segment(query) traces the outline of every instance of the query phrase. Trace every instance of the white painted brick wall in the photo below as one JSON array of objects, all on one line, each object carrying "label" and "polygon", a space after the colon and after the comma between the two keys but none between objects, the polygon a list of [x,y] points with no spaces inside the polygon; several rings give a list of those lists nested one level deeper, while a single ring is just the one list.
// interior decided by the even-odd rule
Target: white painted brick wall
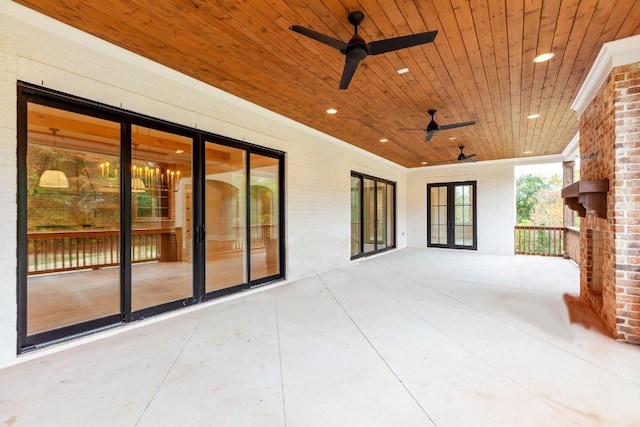
[{"label": "white painted brick wall", "polygon": [[350,172],[354,170],[396,182],[398,195],[398,247],[406,247],[406,169],[201,83],[37,14],[12,2],[0,2],[0,174],[5,184],[0,190],[0,225],[4,243],[0,248],[0,273],[4,277],[0,284],[0,367],[16,363],[16,257],[16,81],[21,80],[106,104],[286,152],[286,223],[287,279],[297,279],[333,268],[350,265]]}]

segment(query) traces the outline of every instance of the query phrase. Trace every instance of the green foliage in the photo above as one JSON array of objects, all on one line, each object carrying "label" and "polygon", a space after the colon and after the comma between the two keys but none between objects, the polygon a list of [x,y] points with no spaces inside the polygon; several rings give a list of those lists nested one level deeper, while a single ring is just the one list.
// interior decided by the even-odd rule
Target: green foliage
[{"label": "green foliage", "polygon": [[550,175],[544,175],[526,174],[519,177],[516,182],[516,201],[517,225],[563,226],[563,204],[560,195],[560,191],[562,187],[562,179],[558,174]]},{"label": "green foliage", "polygon": [[537,197],[540,190],[548,188],[548,186],[539,175],[526,174],[519,177],[516,182],[516,204],[517,224],[522,224],[526,222],[531,223],[531,218],[534,212],[534,208],[538,201]]}]

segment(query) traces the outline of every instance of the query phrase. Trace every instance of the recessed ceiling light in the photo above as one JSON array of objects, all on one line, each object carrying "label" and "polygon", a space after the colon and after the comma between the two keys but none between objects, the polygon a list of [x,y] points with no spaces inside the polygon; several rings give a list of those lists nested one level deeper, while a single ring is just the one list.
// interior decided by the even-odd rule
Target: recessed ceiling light
[{"label": "recessed ceiling light", "polygon": [[447,139],[452,140],[456,140],[456,137],[450,137]]},{"label": "recessed ceiling light", "polygon": [[409,69],[405,67],[406,68],[398,69],[397,72],[400,76],[401,75],[409,72]]},{"label": "recessed ceiling light", "polygon": [[526,117],[529,119],[534,119],[540,117],[540,114],[539,114],[535,113],[537,114],[532,114]]},{"label": "recessed ceiling light", "polygon": [[423,165],[427,165],[429,163],[425,161],[424,161],[420,163]]},{"label": "recessed ceiling light", "polygon": [[184,150],[180,149],[178,149],[174,152],[177,154],[181,154],[184,153]]},{"label": "recessed ceiling light", "polygon": [[535,57],[533,60],[534,62],[538,63],[545,62],[551,59],[555,56],[554,53],[548,52],[550,53],[544,53]]},{"label": "recessed ceiling light", "polygon": [[523,154],[527,155],[525,154],[530,154],[533,152],[529,151],[524,151]]},{"label": "recessed ceiling light", "polygon": [[337,113],[337,109],[333,108],[330,108],[326,110],[326,113],[331,114],[335,114]]},{"label": "recessed ceiling light", "polygon": [[389,141],[388,138],[381,138],[379,141],[382,143],[388,142]]}]

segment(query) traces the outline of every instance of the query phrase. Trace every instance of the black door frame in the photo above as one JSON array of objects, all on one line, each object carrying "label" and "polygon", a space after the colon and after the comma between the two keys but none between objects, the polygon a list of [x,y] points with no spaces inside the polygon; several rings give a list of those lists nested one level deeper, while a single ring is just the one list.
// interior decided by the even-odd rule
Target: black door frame
[{"label": "black door frame", "polygon": [[[427,185],[427,247],[447,248],[458,249],[477,250],[477,181],[464,181],[460,182],[431,183]],[[455,245],[455,186],[471,186],[473,203],[472,205],[473,225],[473,243],[471,246],[467,245]],[[431,244],[432,233],[431,226],[432,215],[431,208],[431,189],[435,187],[447,187],[447,244]]]},{"label": "black door frame", "polygon": [[[397,195],[395,182],[379,178],[369,175],[352,171],[351,177],[360,179],[359,203],[360,207],[359,216],[359,229],[360,237],[358,254],[350,256],[354,259],[390,250],[396,247],[397,214],[396,209],[396,201]],[[392,205],[393,218],[390,222],[387,218],[387,226],[393,225],[393,232],[392,234],[393,242],[387,241],[384,247],[378,247],[378,234],[377,225],[379,220],[377,212],[377,186],[381,183],[386,186],[390,186],[393,190]],[[364,204],[364,186],[363,184],[365,179],[373,180],[375,185],[374,188],[374,221],[376,225],[376,231],[374,241],[374,250],[365,252],[364,249]]]},{"label": "black door frame", "polygon": [[[125,323],[204,301],[212,298],[280,280],[285,278],[285,200],[284,190],[285,152],[266,148],[125,110],[28,83],[18,81],[17,88],[17,306],[17,354],[22,353],[104,329],[118,326]],[[111,121],[120,125],[121,196],[120,207],[120,313],[34,334],[27,336],[27,275],[28,271],[27,216],[27,137],[28,115],[27,107],[29,103],[37,104]],[[193,293],[189,297],[132,312],[131,301],[131,256],[129,248],[131,243],[131,192],[130,185],[131,149],[131,125],[138,125],[173,133],[193,139],[192,162],[193,227],[192,231],[193,267]],[[206,294],[204,283],[205,268],[204,241],[204,206],[203,201],[205,175],[204,168],[204,141],[241,148],[247,152],[247,158],[254,153],[278,159],[279,171],[279,273],[271,276],[248,281],[232,288]]]}]

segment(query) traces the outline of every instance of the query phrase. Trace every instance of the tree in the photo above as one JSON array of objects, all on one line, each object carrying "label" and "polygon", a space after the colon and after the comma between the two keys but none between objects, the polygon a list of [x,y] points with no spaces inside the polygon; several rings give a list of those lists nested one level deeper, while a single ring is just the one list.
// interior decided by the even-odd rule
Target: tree
[{"label": "tree", "polygon": [[548,184],[539,176],[531,174],[524,174],[517,179],[516,184],[516,202],[517,224],[529,224],[532,220],[531,218],[534,212],[535,205],[538,203],[538,194],[541,190],[549,188]]}]

